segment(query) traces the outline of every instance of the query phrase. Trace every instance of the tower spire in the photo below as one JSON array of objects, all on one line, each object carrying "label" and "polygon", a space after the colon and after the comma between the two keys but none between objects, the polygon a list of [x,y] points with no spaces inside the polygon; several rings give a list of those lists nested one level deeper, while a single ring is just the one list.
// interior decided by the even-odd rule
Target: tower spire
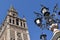
[{"label": "tower spire", "polygon": [[16,10],[13,5],[11,5],[8,11],[8,15],[16,17],[18,16],[18,14]]},{"label": "tower spire", "polygon": [[14,9],[13,4],[12,6],[11,4],[10,9]]},{"label": "tower spire", "polygon": [[9,11],[13,11],[16,12],[16,10],[13,5],[11,5]]}]

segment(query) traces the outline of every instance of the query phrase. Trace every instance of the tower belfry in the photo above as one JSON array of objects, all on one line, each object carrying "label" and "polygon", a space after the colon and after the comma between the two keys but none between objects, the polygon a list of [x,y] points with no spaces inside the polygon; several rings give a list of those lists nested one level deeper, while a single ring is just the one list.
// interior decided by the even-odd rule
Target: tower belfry
[{"label": "tower belfry", "polygon": [[8,13],[1,27],[0,36],[0,40],[30,40],[28,29],[27,24],[25,19],[21,18],[18,17],[18,13],[14,7],[12,5],[8,11]]}]

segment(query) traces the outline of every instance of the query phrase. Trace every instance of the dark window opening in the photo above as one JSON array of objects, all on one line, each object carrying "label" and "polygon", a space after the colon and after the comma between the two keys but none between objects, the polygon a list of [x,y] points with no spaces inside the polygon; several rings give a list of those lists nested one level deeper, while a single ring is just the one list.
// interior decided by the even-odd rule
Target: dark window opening
[{"label": "dark window opening", "polygon": [[9,19],[10,24],[11,23],[11,19]]},{"label": "dark window opening", "polygon": [[22,23],[21,21],[21,25],[22,27]]},{"label": "dark window opening", "polygon": [[20,20],[16,19],[16,24],[19,25],[19,21]]},{"label": "dark window opening", "polygon": [[25,24],[24,22],[24,26],[25,28]]},{"label": "dark window opening", "polygon": [[14,21],[13,19],[13,23],[14,25]]},{"label": "dark window opening", "polygon": [[12,15],[15,16],[15,14]]}]

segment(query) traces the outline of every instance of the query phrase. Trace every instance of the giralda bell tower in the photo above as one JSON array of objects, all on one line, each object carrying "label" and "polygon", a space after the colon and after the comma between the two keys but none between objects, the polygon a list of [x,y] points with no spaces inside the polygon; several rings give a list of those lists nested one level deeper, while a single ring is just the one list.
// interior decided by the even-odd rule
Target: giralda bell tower
[{"label": "giralda bell tower", "polygon": [[30,40],[30,38],[27,26],[26,19],[24,18],[22,19],[18,17],[18,11],[17,13],[16,8],[15,10],[13,6],[12,5],[8,11],[8,13],[0,29],[0,40]]}]

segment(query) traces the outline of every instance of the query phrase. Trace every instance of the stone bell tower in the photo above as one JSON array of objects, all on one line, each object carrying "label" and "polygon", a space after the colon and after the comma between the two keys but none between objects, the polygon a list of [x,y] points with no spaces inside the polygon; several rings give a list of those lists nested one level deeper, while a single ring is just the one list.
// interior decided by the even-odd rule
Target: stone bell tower
[{"label": "stone bell tower", "polygon": [[26,21],[25,17],[24,19],[19,18],[18,15],[18,11],[17,13],[16,8],[15,10],[13,6],[12,5],[8,11],[8,13],[0,29],[0,40],[30,40],[29,34],[26,22]]}]

